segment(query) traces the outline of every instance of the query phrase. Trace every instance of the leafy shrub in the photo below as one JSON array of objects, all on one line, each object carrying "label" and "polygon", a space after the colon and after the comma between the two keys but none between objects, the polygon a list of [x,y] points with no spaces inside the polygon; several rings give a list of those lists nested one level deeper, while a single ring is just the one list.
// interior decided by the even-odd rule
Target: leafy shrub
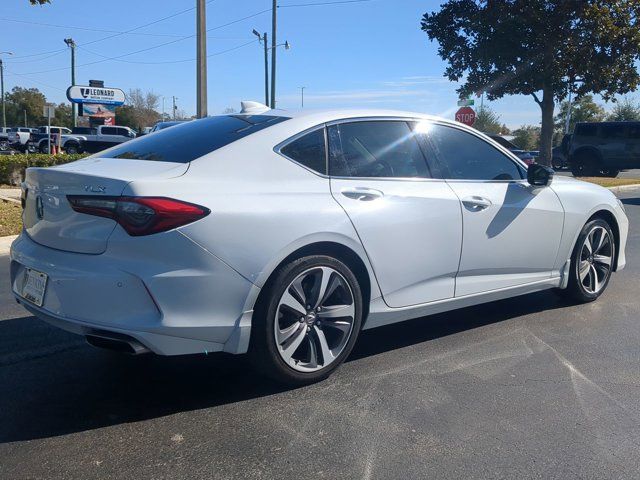
[{"label": "leafy shrub", "polygon": [[71,155],[63,154],[59,155],[37,154],[17,154],[15,155],[0,155],[0,184],[4,184],[19,185],[24,178],[26,168],[31,167],[47,167],[72,162],[88,156],[87,154],[79,154]]}]

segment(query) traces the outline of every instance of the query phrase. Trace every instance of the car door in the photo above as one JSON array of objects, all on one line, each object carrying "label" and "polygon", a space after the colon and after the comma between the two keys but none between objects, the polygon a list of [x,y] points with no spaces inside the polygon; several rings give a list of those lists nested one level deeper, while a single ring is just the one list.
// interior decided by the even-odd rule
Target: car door
[{"label": "car door", "polygon": [[329,150],[329,170],[332,195],[343,208],[351,220],[367,253],[386,303],[393,308],[425,303],[453,297],[462,241],[462,217],[458,199],[446,182],[433,177],[423,151],[412,130],[412,124],[405,120],[364,120],[334,123],[327,127]]},{"label": "car door", "polygon": [[433,123],[421,128],[438,158],[444,177],[461,201],[463,224],[463,243],[459,269],[456,279],[456,297],[474,294],[531,283],[547,279],[551,276],[560,244],[564,220],[564,210],[555,192],[549,187],[532,187],[526,180],[526,171],[523,166],[479,135],[454,126]]}]

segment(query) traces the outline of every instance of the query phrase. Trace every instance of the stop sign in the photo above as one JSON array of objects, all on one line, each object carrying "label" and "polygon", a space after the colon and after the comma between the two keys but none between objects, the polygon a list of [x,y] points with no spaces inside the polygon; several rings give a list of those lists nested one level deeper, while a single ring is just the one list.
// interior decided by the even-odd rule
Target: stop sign
[{"label": "stop sign", "polygon": [[476,119],[476,114],[474,110],[470,107],[462,107],[456,112],[455,116],[455,120],[468,126],[472,126]]}]

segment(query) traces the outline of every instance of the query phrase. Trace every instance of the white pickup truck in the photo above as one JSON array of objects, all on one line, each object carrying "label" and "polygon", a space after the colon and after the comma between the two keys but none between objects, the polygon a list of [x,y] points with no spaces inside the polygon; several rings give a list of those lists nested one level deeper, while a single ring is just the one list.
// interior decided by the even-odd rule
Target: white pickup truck
[{"label": "white pickup truck", "polygon": [[93,128],[87,127],[80,127],[74,128],[71,135],[67,136],[63,135],[61,144],[66,153],[72,154],[85,152],[90,153],[95,153],[113,146],[130,140],[136,137],[136,133],[131,128],[122,126],[108,126],[104,125]]},{"label": "white pickup truck", "polygon": [[9,148],[23,152],[36,153],[36,148],[32,141],[32,135],[37,134],[37,129],[26,127],[13,127],[8,130],[7,135],[7,140]]}]

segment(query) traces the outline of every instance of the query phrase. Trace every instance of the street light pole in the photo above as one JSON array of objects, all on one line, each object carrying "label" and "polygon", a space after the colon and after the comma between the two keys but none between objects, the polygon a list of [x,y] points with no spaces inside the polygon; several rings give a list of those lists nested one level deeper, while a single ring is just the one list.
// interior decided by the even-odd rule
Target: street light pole
[{"label": "street light pole", "polygon": [[197,118],[203,118],[207,116],[207,60],[206,49],[207,45],[206,22],[206,4],[205,0],[196,0],[197,4]]},{"label": "street light pole", "polygon": [[[72,38],[67,38],[63,40],[71,50],[71,85],[74,86],[76,82],[75,81],[75,50],[76,44]],[[75,103],[72,103],[72,108],[73,126],[76,127],[77,125],[77,107]]]},{"label": "street light pole", "polygon": [[267,33],[265,32],[262,36],[258,31],[253,29],[252,33],[258,37],[259,42],[263,44],[264,50],[264,60],[265,86],[264,84],[265,92],[265,105],[269,106],[269,80],[268,57],[268,49],[269,51]]},{"label": "street light pole", "polygon": [[[5,104],[4,81],[4,71],[3,62],[0,57],[0,90],[2,110],[2,126],[6,128],[6,117]],[[0,52],[0,55],[6,54],[8,55],[12,55],[12,52],[4,51],[6,52]]]},{"label": "street light pole", "polygon": [[271,48],[272,52],[271,77],[271,101],[270,105],[271,109],[276,109],[276,63],[277,39],[276,35],[277,21],[277,0],[273,0],[272,7],[272,31],[271,40],[272,44]]},{"label": "street light pole", "polygon": [[304,91],[306,87],[304,86],[299,87],[301,90],[301,108],[304,108]]}]

